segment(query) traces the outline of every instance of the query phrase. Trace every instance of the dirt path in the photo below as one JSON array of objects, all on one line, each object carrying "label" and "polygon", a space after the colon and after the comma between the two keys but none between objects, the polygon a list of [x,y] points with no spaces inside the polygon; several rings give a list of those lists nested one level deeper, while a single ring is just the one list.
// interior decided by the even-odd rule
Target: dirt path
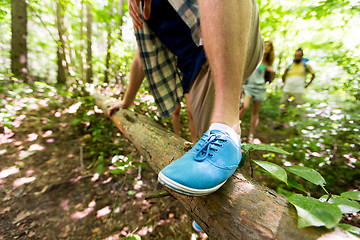
[{"label": "dirt path", "polygon": [[[125,175],[111,176],[107,174],[99,176],[94,169],[87,170],[81,167],[80,156],[80,148],[84,143],[84,139],[71,124],[71,116],[65,114],[56,117],[56,121],[51,121],[56,113],[51,107],[46,107],[29,111],[22,110],[17,115],[17,126],[10,131],[5,128],[5,134],[0,135],[0,239],[119,239],[132,233],[140,235],[142,239],[205,239],[206,236],[197,236],[190,225],[192,221],[178,201],[168,197],[145,200],[145,196],[155,192],[163,191],[156,181],[156,177],[151,169],[143,169],[141,179],[137,179],[138,173],[137,167],[130,169]],[[127,140],[120,137],[122,148],[129,152],[133,152],[134,158],[140,158],[135,150]],[[84,152],[84,166],[90,165],[91,161],[88,153]]]}]

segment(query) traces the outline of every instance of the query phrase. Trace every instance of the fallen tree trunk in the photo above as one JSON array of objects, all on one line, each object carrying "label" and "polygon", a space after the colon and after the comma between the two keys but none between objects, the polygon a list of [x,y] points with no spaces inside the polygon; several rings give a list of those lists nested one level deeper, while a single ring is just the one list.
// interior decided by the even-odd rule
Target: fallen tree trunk
[{"label": "fallen tree trunk", "polygon": [[[210,237],[210,239],[291,239],[359,239],[353,235],[339,228],[329,230],[324,227],[310,227],[298,229],[297,224],[297,214],[295,208],[289,203],[287,198],[253,180],[249,177],[236,172],[218,191],[210,195],[201,197],[192,197],[179,194],[171,190],[167,189],[175,198],[179,200],[189,213]],[[186,152],[185,141],[147,117],[125,109],[121,109],[113,115],[112,120],[118,128],[135,146],[146,159],[151,168],[157,173],[174,160],[180,157]],[[97,105],[106,113],[113,101],[110,97],[106,97],[99,94],[92,94]]]}]

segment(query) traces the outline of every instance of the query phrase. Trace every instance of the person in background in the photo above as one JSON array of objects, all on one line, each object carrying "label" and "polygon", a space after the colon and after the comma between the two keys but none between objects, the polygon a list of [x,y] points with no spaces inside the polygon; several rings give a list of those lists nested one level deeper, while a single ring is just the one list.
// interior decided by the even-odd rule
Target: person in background
[{"label": "person in background", "polygon": [[[300,47],[295,53],[293,63],[287,67],[282,76],[282,81],[284,85],[283,90],[282,98],[280,104],[281,111],[283,116],[284,112],[291,101],[297,106],[303,104],[303,94],[305,89],[311,84],[315,77],[315,74],[311,66],[307,63],[307,59],[303,58],[303,51]],[[306,84],[306,78],[308,73],[310,73],[311,77],[310,81]]]},{"label": "person in background", "polygon": [[275,75],[272,65],[275,57],[273,43],[270,41],[265,41],[264,54],[262,61],[260,65],[256,70],[243,85],[244,93],[245,94],[242,107],[240,110],[239,115],[240,120],[242,119],[250,104],[250,101],[253,100],[251,120],[250,121],[250,130],[248,138],[249,142],[253,142],[254,134],[259,121],[259,113],[261,104],[266,98],[266,89],[265,85],[266,81],[270,82],[274,79]]}]

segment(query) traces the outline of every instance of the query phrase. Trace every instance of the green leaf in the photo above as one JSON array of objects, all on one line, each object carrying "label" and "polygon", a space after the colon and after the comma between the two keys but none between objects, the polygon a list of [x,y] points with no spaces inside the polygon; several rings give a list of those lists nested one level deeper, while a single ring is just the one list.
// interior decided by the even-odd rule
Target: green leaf
[{"label": "green leaf", "polygon": [[349,191],[347,192],[341,193],[341,196],[344,197],[351,199],[360,201],[360,191]]},{"label": "green leaf", "polygon": [[325,202],[321,202],[320,200],[310,197],[306,197],[299,194],[295,194],[289,198],[289,202],[294,205],[297,211],[298,215],[298,227],[301,228],[311,226],[324,226],[328,228],[332,228],[337,225],[337,223],[341,220],[342,216],[341,210],[335,205]]},{"label": "green leaf", "polygon": [[313,169],[307,167],[299,166],[289,166],[285,168],[290,172],[299,176],[309,181],[314,184],[322,186],[324,186],[326,182],[324,178],[322,177],[320,173],[319,173]]},{"label": "green leaf", "polygon": [[304,188],[301,184],[297,183],[296,181],[291,178],[288,178],[287,181],[289,186],[293,187],[305,193],[306,194],[307,194],[306,190]]},{"label": "green leaf", "polygon": [[349,232],[358,236],[360,236],[360,228],[358,228],[358,227],[347,224],[341,223],[342,224],[338,224],[338,227]]},{"label": "green leaf", "polygon": [[119,167],[124,166],[128,163],[124,162],[115,162],[115,166]]},{"label": "green leaf", "polygon": [[284,150],[274,146],[266,144],[257,144],[245,143],[247,144],[242,144],[242,146],[241,148],[246,151],[251,150],[262,150],[266,151],[275,152],[277,153],[290,155],[290,153]]},{"label": "green leaf", "polygon": [[141,240],[141,237],[139,235],[135,234],[136,235],[130,234],[129,237],[122,237],[121,240]]},{"label": "green leaf", "polygon": [[132,162],[131,165],[134,166],[142,166],[142,168],[145,164],[141,162]]},{"label": "green leaf", "polygon": [[241,149],[242,149],[246,152],[247,152],[252,149],[254,144],[246,143],[242,143],[241,145]]},{"label": "green leaf", "polygon": [[115,174],[124,173],[125,172],[125,168],[124,170],[120,169],[114,169],[110,171],[110,173]]},{"label": "green leaf", "polygon": [[72,124],[75,125],[76,125],[82,120],[80,119],[76,119],[74,120],[73,120]]},{"label": "green leaf", "polygon": [[127,157],[127,161],[125,162],[131,162],[132,158],[133,160],[133,155],[131,154],[130,153]]},{"label": "green leaf", "polygon": [[254,160],[253,161],[268,172],[273,176],[278,179],[286,183],[287,183],[287,175],[285,170],[281,167],[273,163],[268,162],[264,161]]},{"label": "green leaf", "polygon": [[129,190],[127,194],[130,196],[137,194],[136,193],[136,191],[134,190]]},{"label": "green leaf", "polygon": [[103,169],[103,164],[99,164],[97,167],[97,173],[100,174],[102,173]]},{"label": "green leaf", "polygon": [[239,164],[238,168],[240,168],[244,166],[247,155],[248,152],[245,152],[242,156],[241,162]]},{"label": "green leaf", "polygon": [[[328,203],[337,205],[342,212],[343,214],[350,213],[348,214],[360,211],[360,204],[354,201],[352,201],[347,198],[340,196],[336,195],[332,195],[330,199],[329,198]],[[323,202],[324,202],[327,200],[328,196],[329,195],[323,195],[319,200]]]}]

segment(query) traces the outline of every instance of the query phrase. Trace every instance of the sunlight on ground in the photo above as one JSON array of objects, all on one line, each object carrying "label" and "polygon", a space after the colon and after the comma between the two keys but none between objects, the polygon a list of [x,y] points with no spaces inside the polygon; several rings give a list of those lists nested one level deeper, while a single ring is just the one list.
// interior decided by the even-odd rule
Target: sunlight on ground
[{"label": "sunlight on ground", "polygon": [[38,136],[38,134],[34,133],[30,133],[32,134],[28,134],[26,141],[28,141],[28,142],[36,140]]},{"label": "sunlight on ground", "polygon": [[32,144],[29,148],[28,150],[31,151],[40,151],[44,149],[44,147],[38,144]]},{"label": "sunlight on ground", "polygon": [[0,144],[9,143],[13,142],[15,140],[11,138],[14,134],[11,130],[6,127],[4,127],[4,129],[3,133],[0,134]]},{"label": "sunlight on ground", "polygon": [[92,183],[93,182],[99,179],[99,174],[97,173],[95,173],[91,179]]},{"label": "sunlight on ground", "polygon": [[78,211],[72,214],[71,217],[73,219],[81,219],[85,217],[93,211],[95,206],[96,206],[96,202],[94,201],[93,201],[88,204],[88,208],[83,211]]},{"label": "sunlight on ground", "polygon": [[15,167],[10,167],[10,168],[2,170],[0,173],[0,178],[5,178],[9,176],[10,175],[11,175],[15,174],[19,172],[19,168]]},{"label": "sunlight on ground", "polygon": [[17,179],[13,182],[13,187],[18,187],[24,185],[24,184],[32,182],[36,180],[36,177],[25,177]]},{"label": "sunlight on ground", "polygon": [[46,138],[52,135],[54,133],[50,130],[48,130],[41,136],[44,138]]},{"label": "sunlight on ground", "polygon": [[98,218],[102,217],[111,213],[111,210],[109,206],[107,206],[97,211],[96,216]]}]

